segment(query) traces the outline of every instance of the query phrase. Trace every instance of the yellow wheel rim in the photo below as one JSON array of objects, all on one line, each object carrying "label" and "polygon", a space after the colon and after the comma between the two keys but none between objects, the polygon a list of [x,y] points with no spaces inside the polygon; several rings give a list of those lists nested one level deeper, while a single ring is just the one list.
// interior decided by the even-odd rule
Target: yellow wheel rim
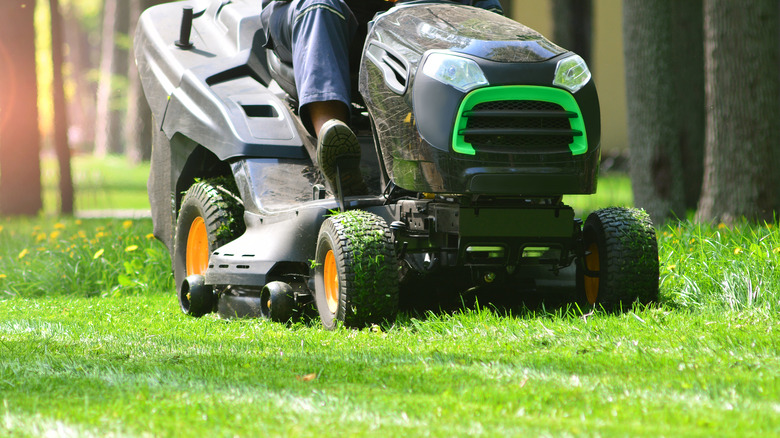
[{"label": "yellow wheel rim", "polygon": [[207,268],[210,253],[209,248],[208,235],[204,219],[198,215],[192,223],[188,234],[186,252],[186,270],[187,276],[192,275],[203,275]]},{"label": "yellow wheel rim", "polygon": [[[590,304],[595,304],[598,298],[599,284],[599,277],[592,277],[585,275],[584,278],[584,286],[587,299]],[[592,243],[588,249],[589,254],[585,258],[587,270],[593,272],[600,272],[599,251],[596,243]]]},{"label": "yellow wheel rim", "polygon": [[323,274],[324,280],[325,295],[328,307],[331,313],[336,313],[338,309],[339,293],[339,289],[338,272],[335,257],[333,251],[329,250],[325,257]]}]

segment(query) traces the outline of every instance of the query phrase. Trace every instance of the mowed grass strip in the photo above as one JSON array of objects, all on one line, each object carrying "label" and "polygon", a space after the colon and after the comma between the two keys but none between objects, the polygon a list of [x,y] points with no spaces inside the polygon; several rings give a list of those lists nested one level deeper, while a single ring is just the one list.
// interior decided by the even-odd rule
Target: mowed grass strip
[{"label": "mowed grass strip", "polygon": [[739,312],[689,312],[650,308],[619,315],[596,314],[584,317],[573,312],[540,313],[504,316],[481,308],[452,315],[432,315],[425,319],[403,318],[388,331],[376,329],[324,331],[315,325],[285,326],[265,321],[223,321],[211,316],[196,320],[181,315],[172,296],[158,294],[150,297],[13,299],[0,302],[0,383],[4,420],[0,432],[39,436],[60,428],[82,434],[178,436],[184,431],[202,436],[321,435],[324,429],[348,436],[404,434],[441,436],[572,435],[726,435],[765,436],[779,432],[780,398],[777,319],[758,310]]}]

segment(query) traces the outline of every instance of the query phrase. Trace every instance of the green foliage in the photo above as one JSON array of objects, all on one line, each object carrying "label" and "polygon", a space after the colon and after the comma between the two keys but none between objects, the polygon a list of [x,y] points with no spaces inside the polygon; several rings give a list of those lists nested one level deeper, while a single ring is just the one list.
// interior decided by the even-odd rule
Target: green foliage
[{"label": "green foliage", "polygon": [[659,243],[659,251],[661,262],[661,285],[662,297],[668,305],[693,310],[704,308],[739,311],[747,309],[759,309],[776,312],[780,309],[780,262],[780,232],[776,223],[760,225],[741,224],[733,226],[701,224],[683,222],[663,228]]},{"label": "green foliage", "polygon": [[53,296],[125,296],[154,291],[167,291],[172,289],[169,255],[163,245],[152,237],[150,220],[61,220],[47,219],[35,221],[22,219],[0,221],[0,298],[19,297],[27,298]]}]

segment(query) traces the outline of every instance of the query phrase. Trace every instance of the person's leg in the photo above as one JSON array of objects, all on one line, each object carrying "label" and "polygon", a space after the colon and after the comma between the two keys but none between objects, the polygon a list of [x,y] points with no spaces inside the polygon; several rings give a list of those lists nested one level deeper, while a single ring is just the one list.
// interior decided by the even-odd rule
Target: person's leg
[{"label": "person's leg", "polygon": [[349,120],[349,109],[342,101],[336,100],[330,100],[332,101],[311,102],[306,105],[308,116],[310,120],[316,137],[320,137],[320,132],[323,125],[330,120],[335,119],[348,124]]},{"label": "person's leg", "polygon": [[317,136],[324,121],[336,118],[348,124],[349,119],[350,91],[349,51],[351,40],[357,28],[357,23],[352,13],[343,0],[303,0],[291,9],[291,14],[288,18],[292,24],[291,33],[292,62],[294,70],[299,103],[299,113],[304,123]]},{"label": "person's leg", "polygon": [[[333,189],[336,190],[340,183],[345,196],[365,193],[366,189],[359,167],[360,157],[360,146],[356,136],[348,126],[350,115],[350,88],[349,47],[357,26],[354,16],[342,0],[299,0],[288,3],[289,7],[279,6],[284,16],[277,16],[283,24],[274,29],[275,49],[282,59],[284,55],[288,55],[293,66],[299,103],[299,114],[303,123],[317,138],[316,162]],[[342,180],[337,181],[339,174]]]}]

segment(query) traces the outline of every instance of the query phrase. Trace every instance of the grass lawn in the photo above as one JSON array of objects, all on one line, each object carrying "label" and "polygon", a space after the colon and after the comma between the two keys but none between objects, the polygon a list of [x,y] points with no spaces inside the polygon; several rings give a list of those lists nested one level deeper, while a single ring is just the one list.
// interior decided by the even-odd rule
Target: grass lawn
[{"label": "grass lawn", "polygon": [[[178,311],[166,248],[150,237],[150,220],[79,220],[49,217],[0,221],[0,436],[409,436],[780,436],[780,328],[780,233],[776,224],[742,225],[733,228],[680,223],[658,229],[662,295],[659,304],[617,315],[600,312],[585,315],[573,308],[523,309],[508,315],[485,308],[467,309],[452,314],[402,315],[393,327],[326,331],[315,322],[287,326],[261,320],[223,321],[211,315],[195,320]],[[630,191],[619,181],[614,193]]]},{"label": "grass lawn", "polygon": [[298,325],[289,328],[266,321],[221,321],[210,316],[197,320],[181,316],[171,294],[152,293],[146,296],[93,299],[68,297],[0,301],[0,381],[3,403],[0,431],[6,436],[180,436],[185,432],[197,436],[321,436],[328,432],[341,436],[635,436],[776,436],[780,429],[780,397],[777,318],[760,309],[741,312],[690,312],[648,308],[620,316],[529,313],[505,318],[485,310],[421,319],[403,319],[388,331],[323,330],[316,326]]},{"label": "grass lawn", "polygon": [[[149,203],[146,190],[146,182],[149,172],[149,163],[133,165],[121,156],[110,156],[103,158],[96,158],[90,155],[76,155],[71,160],[72,176],[76,194],[75,207],[76,213],[88,210],[105,210],[116,209],[149,210]],[[59,170],[55,157],[44,157],[41,162],[44,209],[44,214],[53,215],[59,213]]]}]

